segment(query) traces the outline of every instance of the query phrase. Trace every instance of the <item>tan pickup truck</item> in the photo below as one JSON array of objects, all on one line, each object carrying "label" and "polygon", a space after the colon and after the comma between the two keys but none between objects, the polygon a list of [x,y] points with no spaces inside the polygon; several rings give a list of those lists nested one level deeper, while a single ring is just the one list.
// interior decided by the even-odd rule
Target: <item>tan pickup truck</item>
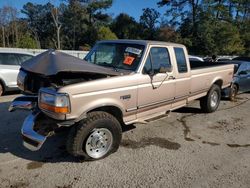
[{"label": "tan pickup truck", "polygon": [[27,61],[21,67],[17,81],[20,88],[26,95],[16,98],[9,107],[9,112],[18,109],[27,109],[32,111],[25,120],[22,127],[22,133],[24,145],[31,150],[37,150],[42,146],[46,139],[62,127],[70,127],[66,147],[68,152],[76,156],[83,156],[88,160],[102,159],[118,149],[122,136],[122,127],[130,124],[144,122],[149,119],[158,117],[171,111],[184,106],[195,99],[199,99],[201,108],[205,113],[214,112],[220,103],[221,89],[230,86],[233,74],[233,65],[207,64],[203,62],[190,66],[186,47],[180,44],[153,41],[133,40],[99,41],[83,60],[68,55],[54,50],[50,50]]}]

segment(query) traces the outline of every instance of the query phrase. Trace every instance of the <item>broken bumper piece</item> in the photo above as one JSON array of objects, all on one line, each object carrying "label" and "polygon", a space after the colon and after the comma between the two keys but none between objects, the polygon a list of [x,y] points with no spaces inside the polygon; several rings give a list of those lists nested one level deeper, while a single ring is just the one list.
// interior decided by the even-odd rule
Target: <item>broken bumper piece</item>
[{"label": "broken bumper piece", "polygon": [[25,110],[31,110],[35,109],[36,105],[37,107],[37,103],[38,97],[36,96],[20,96],[22,97],[18,97],[13,100],[9,107],[9,111],[12,112],[18,109]]},{"label": "broken bumper piece", "polygon": [[46,140],[46,136],[41,135],[37,133],[34,129],[35,123],[37,118],[40,113],[41,112],[37,110],[28,115],[25,120],[22,127],[21,134],[22,132],[23,141],[23,145],[30,150],[34,151],[39,150],[45,141]]}]

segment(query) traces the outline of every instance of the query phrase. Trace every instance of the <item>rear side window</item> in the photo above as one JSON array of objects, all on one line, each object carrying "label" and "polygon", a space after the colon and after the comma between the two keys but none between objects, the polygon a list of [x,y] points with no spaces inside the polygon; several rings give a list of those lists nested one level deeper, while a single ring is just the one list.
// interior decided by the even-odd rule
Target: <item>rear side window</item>
[{"label": "rear side window", "polygon": [[0,65],[19,65],[19,61],[18,60],[16,54],[6,53],[0,53]]},{"label": "rear side window", "polygon": [[[154,73],[156,74],[159,73],[161,68],[167,68],[171,67],[171,65],[169,55],[167,48],[159,47],[152,47],[146,61],[143,71],[145,73],[149,72],[152,69]],[[152,68],[151,67],[152,64]]]},{"label": "rear side window", "polygon": [[177,62],[178,72],[181,73],[186,73],[187,71],[187,65],[185,56],[183,48],[174,48],[176,60]]},{"label": "rear side window", "polygon": [[18,56],[20,60],[21,63],[25,62],[25,61],[30,59],[34,56],[23,54],[18,54]]}]

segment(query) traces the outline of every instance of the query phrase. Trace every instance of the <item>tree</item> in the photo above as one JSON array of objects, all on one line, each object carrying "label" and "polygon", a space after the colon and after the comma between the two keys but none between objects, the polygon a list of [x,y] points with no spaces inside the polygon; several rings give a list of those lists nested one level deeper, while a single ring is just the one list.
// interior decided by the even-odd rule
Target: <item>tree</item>
[{"label": "tree", "polygon": [[143,13],[140,17],[140,24],[143,26],[144,30],[144,37],[148,39],[155,39],[156,37],[156,24],[160,22],[158,20],[160,16],[160,13],[154,9],[152,8],[145,8],[147,9],[143,9]]},{"label": "tree", "polygon": [[54,22],[51,14],[51,10],[55,7],[50,3],[48,3],[44,5],[30,3],[25,4],[22,9],[21,12],[25,14],[27,18],[26,19],[28,26],[31,31],[32,34],[36,40],[38,45],[42,48],[54,48],[55,46],[55,42],[54,44],[53,38],[57,38],[55,36],[54,28]]},{"label": "tree", "polygon": [[68,5],[65,5],[63,9],[64,9],[62,17],[62,26],[63,24],[62,31],[64,36],[63,45],[66,49],[77,49],[85,43],[86,43],[87,39],[86,33],[88,29],[88,23],[87,19],[88,19],[86,7],[81,2],[74,0],[68,1]]},{"label": "tree", "polygon": [[51,10],[51,14],[54,22],[55,28],[56,26],[57,40],[57,46],[56,44],[57,49],[61,49],[60,33],[61,27],[62,26],[59,20],[59,14],[60,14],[58,10],[58,8],[52,8]]},{"label": "tree", "polygon": [[17,46],[19,48],[28,48],[32,49],[37,48],[37,44],[35,40],[28,34],[24,34],[26,35],[21,36],[20,40],[18,41]]},{"label": "tree", "polygon": [[116,17],[111,25],[111,28],[112,30],[116,35],[119,39],[140,39],[140,37],[141,33],[138,31],[141,31],[141,25],[136,22],[133,18],[128,15],[124,13],[121,13]]},{"label": "tree", "polygon": [[161,27],[158,32],[157,40],[169,42],[179,42],[181,41],[179,33],[174,30],[174,29],[170,27],[164,26],[165,27]]},{"label": "tree", "polygon": [[97,40],[112,40],[117,39],[117,36],[111,31],[109,27],[103,26],[101,26],[98,31],[97,36]]},{"label": "tree", "polygon": [[226,22],[220,22],[215,29],[215,37],[216,35],[215,43],[218,50],[221,54],[232,55],[240,55],[244,53],[244,47],[243,42],[240,37],[239,31],[237,27],[230,24]]},{"label": "tree", "polygon": [[102,13],[101,11],[111,7],[111,6],[113,2],[112,0],[83,0],[83,2],[85,2],[87,6],[86,8],[87,10],[88,15],[88,19],[89,25],[90,25],[97,22],[107,22],[109,20],[110,16],[107,14]]},{"label": "tree", "polygon": [[8,47],[14,46],[18,41],[18,37],[17,20],[17,10],[14,8],[9,6],[5,6],[2,8],[0,8],[0,24],[2,36],[1,38],[3,47],[7,46]]}]

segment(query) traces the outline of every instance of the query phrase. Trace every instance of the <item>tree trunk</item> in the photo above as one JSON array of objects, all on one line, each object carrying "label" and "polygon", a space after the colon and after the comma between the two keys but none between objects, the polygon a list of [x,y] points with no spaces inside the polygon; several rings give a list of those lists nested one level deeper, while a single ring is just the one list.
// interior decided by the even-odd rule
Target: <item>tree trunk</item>
[{"label": "tree trunk", "polygon": [[2,27],[2,35],[3,47],[5,47],[6,46],[5,41],[5,30],[3,25]]},{"label": "tree trunk", "polygon": [[60,42],[61,44],[60,39],[60,32],[61,26],[60,26],[58,27],[57,28],[57,46],[60,51],[61,47],[61,45]]},{"label": "tree trunk", "polygon": [[19,40],[18,32],[16,20],[14,23],[15,30],[15,34],[16,44],[18,44]]},{"label": "tree trunk", "polygon": [[75,50],[75,25],[74,23],[73,32],[73,50]]}]

